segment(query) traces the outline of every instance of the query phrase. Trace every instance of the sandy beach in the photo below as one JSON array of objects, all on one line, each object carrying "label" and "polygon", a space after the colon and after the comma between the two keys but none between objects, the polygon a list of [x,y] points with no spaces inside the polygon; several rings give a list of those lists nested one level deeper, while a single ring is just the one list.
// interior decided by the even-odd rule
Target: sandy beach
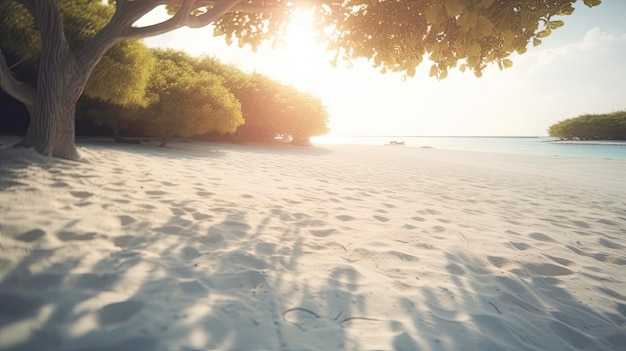
[{"label": "sandy beach", "polygon": [[519,350],[625,350],[626,340],[626,160],[466,152],[396,146],[327,145],[308,148],[260,145],[244,146],[178,141],[164,149],[148,145],[121,145],[106,141],[78,142],[83,160],[76,162],[48,159],[29,150],[5,148],[12,139],[4,137],[0,151],[0,350]]}]

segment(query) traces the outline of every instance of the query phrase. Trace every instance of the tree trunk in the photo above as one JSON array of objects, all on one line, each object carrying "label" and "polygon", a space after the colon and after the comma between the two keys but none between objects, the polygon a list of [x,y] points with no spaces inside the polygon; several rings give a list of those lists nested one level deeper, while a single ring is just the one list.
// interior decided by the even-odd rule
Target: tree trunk
[{"label": "tree trunk", "polygon": [[38,79],[42,82],[38,85],[31,121],[26,134],[19,146],[33,147],[43,155],[68,159],[78,159],[79,155],[75,146],[75,109],[77,97],[72,96],[62,87],[67,87],[67,82],[73,79],[60,76],[53,79]]},{"label": "tree trunk", "polygon": [[39,0],[31,3],[33,7],[32,13],[37,26],[46,30],[41,30],[42,41],[43,45],[38,74],[34,105],[31,114],[31,121],[25,137],[17,146],[34,147],[39,152],[47,156],[71,159],[77,159],[79,155],[75,146],[75,107],[86,82],[89,72],[80,73],[63,33],[61,19],[54,0]]},{"label": "tree trunk", "polygon": [[32,147],[44,155],[74,160],[80,158],[75,145],[75,114],[76,104],[83,92],[89,76],[106,51],[116,42],[115,36],[119,27],[119,23],[110,23],[93,38],[79,53],[76,58],[71,51],[64,35],[61,17],[56,6],[56,0],[33,0],[24,2],[34,18],[36,26],[40,28],[42,40],[42,51],[38,74],[34,105],[31,114],[31,121],[25,137],[17,146]]}]

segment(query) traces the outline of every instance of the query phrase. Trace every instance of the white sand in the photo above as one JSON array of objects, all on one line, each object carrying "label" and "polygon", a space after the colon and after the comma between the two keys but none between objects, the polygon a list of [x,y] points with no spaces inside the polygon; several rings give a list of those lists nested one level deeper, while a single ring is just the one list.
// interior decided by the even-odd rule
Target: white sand
[{"label": "white sand", "polygon": [[24,350],[277,350],[395,349],[400,350],[626,350],[626,160],[614,160],[493,154],[382,146],[261,147],[175,142],[168,150],[144,146],[125,146],[102,142],[82,145],[83,162],[73,162],[45,159],[29,150],[0,149],[0,350]]}]

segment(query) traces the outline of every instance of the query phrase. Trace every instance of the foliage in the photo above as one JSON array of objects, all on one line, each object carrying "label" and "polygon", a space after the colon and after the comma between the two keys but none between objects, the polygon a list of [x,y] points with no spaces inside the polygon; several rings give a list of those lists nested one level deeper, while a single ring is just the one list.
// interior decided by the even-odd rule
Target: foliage
[{"label": "foliage", "polygon": [[[512,66],[511,54],[526,52],[528,44],[538,45],[554,30],[563,26],[564,22],[556,17],[573,14],[575,0],[520,0],[516,1],[488,0],[324,0],[315,9],[317,28],[323,33],[329,49],[336,51],[337,58],[349,59],[366,58],[382,71],[406,72],[407,76],[414,76],[417,67],[425,57],[433,62],[429,75],[442,79],[446,77],[449,69],[457,67],[462,71],[471,70],[479,77],[488,63],[494,62],[502,69]],[[239,45],[250,44],[254,48],[263,40],[281,31],[285,17],[283,13],[258,14],[234,13],[225,16],[216,22],[215,35],[225,35],[226,41],[231,42],[237,37]],[[582,0],[588,7],[600,5],[600,0]],[[298,1],[292,1],[297,7]]]},{"label": "foliage", "polygon": [[[219,134],[236,132],[228,122],[228,118],[235,118],[231,122],[235,124],[237,137],[242,137],[248,141],[267,141],[278,135],[300,136],[304,138],[327,133],[328,114],[320,99],[257,73],[248,74],[231,65],[226,65],[213,58],[206,57],[194,58],[182,52],[173,50],[152,50],[158,62],[148,89],[148,99],[152,104],[145,108],[115,106],[92,99],[82,99],[77,112],[78,116],[89,118],[97,124],[106,124],[112,127],[114,131],[127,130],[133,134],[167,136],[175,135],[189,137],[210,132],[210,139],[220,139]],[[206,88],[215,90],[207,99],[215,106],[225,103],[224,109],[229,112],[232,95],[240,105],[241,112],[237,114],[222,113],[221,121],[229,126],[221,127],[215,124],[216,119],[194,119],[187,114],[198,114],[192,107],[201,105],[206,102],[199,94]],[[217,85],[211,86],[205,79],[207,74],[219,77],[221,86]],[[218,93],[224,95],[218,99],[214,98]],[[246,121],[242,125],[241,116]],[[229,91],[224,92],[221,85]]]},{"label": "foliage", "polygon": [[[124,41],[112,47],[95,68],[85,88],[85,95],[91,98],[95,98],[121,105],[146,105],[145,93],[154,62],[149,50],[141,41]],[[0,40],[4,49],[27,62],[29,66],[37,66],[41,54],[42,46],[41,38],[37,29],[34,25],[32,18],[22,6],[14,2],[5,2],[0,2]],[[58,6],[63,18],[65,34],[71,49],[75,51],[82,47],[88,39],[105,26],[115,11],[110,6],[103,6],[101,1],[87,0],[58,0]]]},{"label": "foliage", "polygon": [[213,131],[220,133],[230,133],[243,123],[240,104],[235,96],[222,84],[223,80],[217,75],[204,71],[194,71],[189,62],[193,59],[184,53],[168,50],[153,50],[157,61],[154,73],[151,77],[148,89],[148,95],[151,103],[147,108],[131,109],[127,112],[137,121],[137,128],[148,135],[189,137]]},{"label": "foliage", "polygon": [[626,110],[605,114],[587,114],[565,120],[557,123],[550,126],[548,131],[550,136],[557,137],[570,140],[574,139],[583,140],[626,140]]},{"label": "foliage", "polygon": [[[268,141],[277,135],[301,136],[306,137],[324,134],[328,132],[328,113],[320,99],[310,94],[302,92],[291,86],[286,85],[258,73],[244,74],[232,69],[221,73],[225,75],[225,84],[238,98],[241,103],[245,123],[237,132],[247,141]],[[211,64],[209,59],[205,58],[201,62],[214,69],[220,67]]]}]

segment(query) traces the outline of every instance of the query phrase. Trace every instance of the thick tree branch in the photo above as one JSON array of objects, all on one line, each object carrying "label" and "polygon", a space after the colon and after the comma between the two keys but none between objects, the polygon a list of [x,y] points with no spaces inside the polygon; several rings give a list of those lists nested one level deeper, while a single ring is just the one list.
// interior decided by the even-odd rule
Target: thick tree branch
[{"label": "thick tree branch", "polygon": [[[195,0],[184,0],[180,3],[180,7],[174,16],[163,22],[145,27],[130,27],[122,37],[124,39],[137,39],[162,34],[184,26],[190,26],[199,27],[210,24],[213,21],[207,15],[201,23],[196,20],[197,17],[192,15],[192,11],[207,5],[198,5],[202,2]],[[209,12],[213,14],[213,20],[227,12],[237,5],[242,0],[223,0],[218,2],[215,6],[201,16],[206,16]],[[173,2],[169,1],[166,3],[170,4]]]},{"label": "thick tree branch", "polygon": [[196,28],[203,27],[213,22],[226,13],[229,12],[239,5],[241,0],[232,0],[228,1],[221,1],[217,3],[211,8],[206,12],[198,16],[188,15],[186,25],[192,28]]},{"label": "thick tree branch", "polygon": [[[145,27],[129,27],[121,37],[122,40],[133,39],[138,39],[162,34],[183,26],[189,13],[191,12],[195,0],[184,0],[180,8],[174,16],[163,22]],[[158,1],[152,1],[152,3],[157,3],[158,6]],[[147,14],[151,9],[143,13]]]},{"label": "thick tree branch", "polygon": [[86,43],[76,55],[79,67],[84,70],[92,71],[105,53],[113,46],[118,43],[127,39],[131,39],[127,34],[132,28],[133,23],[151,11],[156,7],[167,3],[167,0],[154,0],[136,1],[118,0],[115,5],[116,9],[114,15],[106,25],[92,37]]},{"label": "thick tree branch", "polygon": [[166,0],[148,0],[127,2],[127,0],[123,0],[123,11],[116,10],[116,16],[119,16],[126,20],[130,21],[130,24],[132,24],[155,8],[160,5],[168,5],[170,1]]},{"label": "thick tree branch", "polygon": [[4,56],[0,46],[0,88],[6,92],[9,95],[24,104],[29,112],[31,112],[35,99],[35,89],[27,84],[18,81],[12,74]]},{"label": "thick tree branch", "polygon": [[[127,3],[126,7],[128,11],[135,12],[133,23],[158,5],[168,5],[180,7],[174,16],[164,22],[144,27],[131,27],[122,35],[121,39],[138,39],[161,34],[185,26],[196,28],[206,26],[228,12],[248,12],[252,13],[267,12],[283,12],[289,8],[294,4],[312,6],[321,5],[321,0],[305,0],[289,2],[272,2],[266,3],[262,1],[238,0],[154,0],[145,3],[141,2],[141,5],[136,5],[139,1]],[[208,7],[207,11],[199,15],[191,15],[192,11]],[[127,12],[124,17],[130,17]]]}]

